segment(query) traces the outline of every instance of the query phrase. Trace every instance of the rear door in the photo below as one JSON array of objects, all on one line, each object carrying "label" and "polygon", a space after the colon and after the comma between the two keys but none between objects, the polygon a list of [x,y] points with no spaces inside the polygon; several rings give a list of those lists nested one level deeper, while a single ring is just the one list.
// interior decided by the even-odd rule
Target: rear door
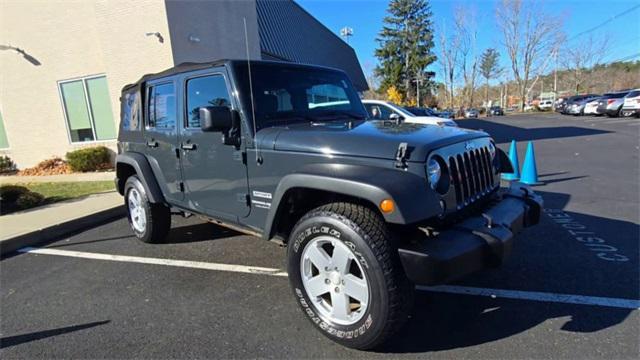
[{"label": "rear door", "polygon": [[225,145],[222,140],[223,132],[203,132],[200,127],[199,108],[207,106],[226,106],[232,109],[237,108],[230,95],[230,89],[225,67],[195,73],[184,77],[182,83],[185,95],[185,107],[183,115],[184,119],[180,139],[183,174],[187,199],[192,206],[202,213],[221,218],[232,220],[249,215],[250,208],[248,204],[248,189],[247,170],[242,151],[231,145]]},{"label": "rear door", "polygon": [[145,152],[158,183],[168,201],[180,201],[184,198],[181,188],[182,177],[178,155],[176,151],[178,142],[176,85],[174,80],[163,79],[147,83],[146,92],[144,143]]}]

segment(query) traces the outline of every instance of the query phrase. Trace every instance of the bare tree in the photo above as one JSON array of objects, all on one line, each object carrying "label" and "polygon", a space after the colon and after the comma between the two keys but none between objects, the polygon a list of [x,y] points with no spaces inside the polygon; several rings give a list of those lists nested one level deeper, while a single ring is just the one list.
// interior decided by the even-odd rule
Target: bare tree
[{"label": "bare tree", "polygon": [[438,60],[442,68],[444,76],[445,97],[447,95],[448,105],[452,110],[454,108],[454,104],[453,100],[454,96],[454,89],[455,71],[459,53],[459,40],[455,33],[448,36],[446,24],[444,22],[441,26],[439,41],[439,49],[440,53],[438,57]]},{"label": "bare tree", "polygon": [[541,11],[542,5],[537,1],[503,0],[496,6],[496,22],[502,32],[504,44],[509,57],[514,78],[518,86],[518,93],[520,97],[520,109],[524,110],[530,77],[538,71],[538,67],[546,63],[546,59],[562,40],[562,33],[561,28],[562,22],[561,18]]},{"label": "bare tree", "polygon": [[456,32],[456,37],[460,40],[458,41],[459,51],[459,64],[463,79],[463,101],[466,100],[469,107],[473,106],[476,83],[478,72],[478,66],[479,60],[476,52],[477,36],[478,32],[475,20],[476,16],[476,11],[473,7],[465,6],[456,6],[454,15]]},{"label": "bare tree", "polygon": [[572,46],[567,46],[565,52],[562,57],[564,67],[572,71],[572,75],[574,86],[576,93],[587,90],[588,91],[590,87],[589,81],[590,77],[587,70],[593,68],[595,65],[600,64],[604,57],[608,53],[610,42],[610,37],[606,34],[595,39],[592,34],[587,38],[580,41],[576,40],[572,42]]}]

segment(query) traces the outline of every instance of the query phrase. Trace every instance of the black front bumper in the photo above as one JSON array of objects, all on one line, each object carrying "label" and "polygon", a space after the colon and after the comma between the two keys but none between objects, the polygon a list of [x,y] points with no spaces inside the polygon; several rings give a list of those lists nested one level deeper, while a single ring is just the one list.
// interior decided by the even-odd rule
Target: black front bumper
[{"label": "black front bumper", "polygon": [[500,202],[484,210],[481,216],[471,217],[440,233],[436,236],[402,245],[398,251],[406,274],[413,283],[423,285],[431,285],[444,283],[485,268],[498,266],[510,254],[514,236],[524,228],[538,224],[543,205],[542,198],[525,185],[514,182],[509,188],[501,189],[497,195]]}]

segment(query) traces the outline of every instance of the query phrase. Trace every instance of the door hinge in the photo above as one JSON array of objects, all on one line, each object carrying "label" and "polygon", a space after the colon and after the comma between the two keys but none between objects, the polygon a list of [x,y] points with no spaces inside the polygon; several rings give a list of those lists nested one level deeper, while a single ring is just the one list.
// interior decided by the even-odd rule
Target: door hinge
[{"label": "door hinge", "polygon": [[242,161],[243,165],[247,163],[246,158],[247,160],[247,156],[246,152],[242,151],[234,151],[233,156],[234,160],[241,161]]},{"label": "door hinge", "polygon": [[246,206],[250,206],[250,199],[249,194],[240,193],[238,194],[237,195],[237,201],[240,202],[245,203]]},{"label": "door hinge", "polygon": [[180,187],[180,191],[184,193],[185,189],[184,187],[184,183],[182,182],[181,181],[179,185]]}]

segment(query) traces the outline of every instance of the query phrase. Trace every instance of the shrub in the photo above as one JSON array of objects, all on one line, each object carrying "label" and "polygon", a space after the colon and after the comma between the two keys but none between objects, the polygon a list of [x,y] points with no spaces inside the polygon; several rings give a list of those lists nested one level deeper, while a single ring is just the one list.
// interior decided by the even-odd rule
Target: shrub
[{"label": "shrub", "polygon": [[0,173],[12,172],[16,170],[16,166],[14,162],[12,161],[10,157],[6,156],[0,156]]},{"label": "shrub", "polygon": [[30,190],[24,186],[12,185],[2,185],[0,188],[0,201],[4,204],[11,203],[15,203],[20,196],[30,192]]},{"label": "shrub", "polygon": [[29,192],[23,194],[18,197],[16,201],[17,208],[24,209],[34,207],[40,204],[44,201],[44,196],[38,193],[29,191]]},{"label": "shrub", "polygon": [[110,150],[103,146],[86,148],[73,151],[66,154],[67,161],[72,170],[82,172],[102,170],[107,168],[111,168],[111,163]]}]

